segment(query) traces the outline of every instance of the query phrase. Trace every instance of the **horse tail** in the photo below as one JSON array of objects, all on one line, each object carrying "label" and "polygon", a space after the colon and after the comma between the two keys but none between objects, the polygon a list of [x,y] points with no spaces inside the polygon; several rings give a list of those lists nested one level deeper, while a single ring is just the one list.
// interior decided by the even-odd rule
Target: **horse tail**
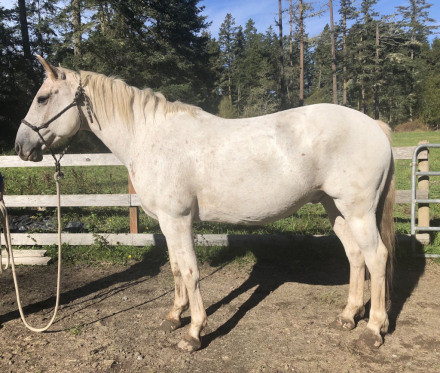
[{"label": "horse tail", "polygon": [[[390,305],[390,292],[392,287],[394,259],[395,255],[395,234],[393,209],[395,202],[395,187],[394,164],[394,160],[391,153],[391,159],[385,186],[378,204],[376,215],[377,223],[379,231],[382,241],[387,249],[388,253],[386,272],[386,297],[387,309]],[[391,130],[389,126],[383,122],[377,121],[382,130],[386,133],[391,146],[391,138],[390,136]]]}]

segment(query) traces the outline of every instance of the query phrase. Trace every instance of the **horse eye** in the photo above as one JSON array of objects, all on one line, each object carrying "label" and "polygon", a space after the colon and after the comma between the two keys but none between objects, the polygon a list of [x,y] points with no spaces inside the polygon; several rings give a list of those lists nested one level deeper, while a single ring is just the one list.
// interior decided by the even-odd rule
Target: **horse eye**
[{"label": "horse eye", "polygon": [[49,98],[49,96],[39,96],[37,100],[38,103],[41,104],[46,104]]}]

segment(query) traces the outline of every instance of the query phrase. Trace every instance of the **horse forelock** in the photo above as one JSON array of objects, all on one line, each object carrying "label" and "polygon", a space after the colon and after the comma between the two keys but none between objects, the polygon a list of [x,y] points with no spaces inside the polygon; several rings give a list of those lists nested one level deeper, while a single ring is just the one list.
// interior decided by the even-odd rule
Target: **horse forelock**
[{"label": "horse forelock", "polygon": [[[150,115],[155,119],[160,114],[165,117],[169,114],[183,112],[193,115],[201,108],[179,102],[170,102],[159,92],[154,92],[149,88],[141,90],[135,87],[130,86],[121,79],[113,76],[109,77],[102,74],[85,71],[81,71],[80,74],[82,83],[91,101],[93,110],[96,116],[103,119],[101,125],[107,122],[111,123],[113,118],[117,117],[131,132],[135,125],[135,114],[137,113],[136,125],[141,118],[145,123]],[[59,69],[68,76],[78,80],[78,76],[74,71],[60,67]]]}]

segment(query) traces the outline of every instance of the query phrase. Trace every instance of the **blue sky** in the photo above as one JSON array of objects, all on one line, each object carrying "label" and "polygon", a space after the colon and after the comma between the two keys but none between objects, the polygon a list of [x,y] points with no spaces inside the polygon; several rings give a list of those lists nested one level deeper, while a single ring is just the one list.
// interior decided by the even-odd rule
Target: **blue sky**
[{"label": "blue sky", "polygon": [[[275,26],[274,20],[277,16],[278,8],[278,0],[204,0],[199,3],[205,6],[204,15],[208,16],[208,21],[212,22],[210,29],[211,35],[218,36],[218,31],[227,13],[231,13],[236,21],[236,26],[241,25],[244,27],[247,21],[251,18],[253,19],[259,32],[265,32],[270,25]],[[320,33],[329,21],[329,14],[327,10],[322,16],[307,20],[306,27],[306,31],[310,36],[314,36]],[[379,0],[374,9],[382,15],[389,14],[394,14],[396,6],[407,5],[408,0]],[[436,20],[438,25],[440,25],[440,0],[427,0],[428,3],[434,4],[430,10],[430,16]],[[1,5],[8,8],[18,1],[15,0],[0,0]],[[339,21],[338,12],[339,0],[333,0],[335,9],[334,10],[335,22]],[[328,2],[327,0],[316,0],[316,8]],[[288,18],[285,18],[285,33],[288,33]],[[289,1],[283,0],[283,8],[289,7]],[[358,6],[362,0],[356,0]]]},{"label": "blue sky", "polygon": [[[203,0],[200,4],[205,6],[204,15],[208,16],[208,21],[213,22],[210,29],[212,36],[217,36],[219,29],[228,12],[235,18],[236,26],[241,25],[244,27],[249,18],[253,19],[259,32],[265,32],[271,24],[275,28],[275,23],[274,19],[278,17],[278,0]],[[311,37],[320,33],[323,29],[326,23],[329,23],[329,11],[321,15],[323,16],[307,20],[306,27],[306,31]],[[393,14],[396,10],[396,6],[407,6],[408,0],[379,0],[374,9],[382,15]],[[435,19],[440,26],[440,0],[427,0],[427,3],[435,4],[430,9],[430,17]],[[333,0],[335,22],[338,22],[339,18],[338,10],[339,8],[339,0]],[[284,26],[284,33],[288,33],[289,26],[287,15],[286,15],[283,22]],[[317,9],[323,4],[329,3],[326,0],[315,0]],[[290,1],[283,0],[283,8],[288,8]],[[355,4],[359,5],[361,1],[356,0]]]}]

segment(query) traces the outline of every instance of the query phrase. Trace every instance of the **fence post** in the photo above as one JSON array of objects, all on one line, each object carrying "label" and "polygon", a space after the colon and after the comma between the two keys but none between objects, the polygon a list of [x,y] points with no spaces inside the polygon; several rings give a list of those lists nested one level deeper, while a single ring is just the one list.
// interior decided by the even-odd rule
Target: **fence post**
[{"label": "fence post", "polygon": [[[430,221],[429,204],[418,204],[418,226],[426,227],[430,227]],[[429,172],[429,149],[421,152],[419,158],[419,168],[421,172]],[[429,176],[418,176],[418,190],[424,190],[428,191],[428,199],[429,197]],[[422,140],[424,141],[420,141],[418,145],[426,144],[430,141]]]},{"label": "fence post", "polygon": [[[130,233],[139,233],[139,218],[138,207],[130,207]],[[128,177],[128,184],[129,194],[136,194],[136,192],[133,186],[129,174]]]}]

